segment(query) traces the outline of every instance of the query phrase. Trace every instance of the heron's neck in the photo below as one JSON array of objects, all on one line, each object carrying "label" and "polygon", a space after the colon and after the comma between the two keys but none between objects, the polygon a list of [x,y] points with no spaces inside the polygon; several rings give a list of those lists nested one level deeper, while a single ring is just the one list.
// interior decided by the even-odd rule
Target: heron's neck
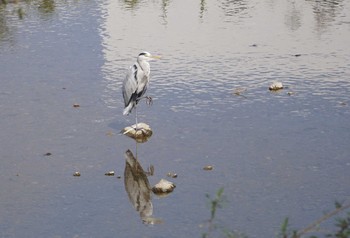
[{"label": "heron's neck", "polygon": [[150,71],[150,64],[146,61],[142,60],[138,60],[138,63],[143,72],[147,75],[149,75]]}]

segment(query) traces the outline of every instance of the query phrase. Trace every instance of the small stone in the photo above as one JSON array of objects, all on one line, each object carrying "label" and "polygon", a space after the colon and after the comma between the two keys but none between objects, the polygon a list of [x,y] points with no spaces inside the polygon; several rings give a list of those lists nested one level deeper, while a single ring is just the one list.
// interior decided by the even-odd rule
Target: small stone
[{"label": "small stone", "polygon": [[276,82],[272,83],[269,87],[269,90],[273,91],[277,91],[278,90],[283,89],[283,84],[280,82]]},{"label": "small stone", "polygon": [[171,182],[164,179],[161,179],[152,189],[152,191],[156,194],[169,193],[173,191],[175,187],[176,187],[174,183]]},{"label": "small stone", "polygon": [[78,104],[73,104],[74,109],[75,108],[79,108],[81,106]]},{"label": "small stone", "polygon": [[207,165],[203,167],[203,170],[208,170],[206,171],[213,170],[213,166],[211,165]]},{"label": "small stone", "polygon": [[167,175],[169,177],[173,178],[177,178],[178,175],[177,174],[172,172],[168,172]]},{"label": "small stone", "polygon": [[53,154],[49,152],[48,152],[43,155],[45,156],[51,156]]},{"label": "small stone", "polygon": [[80,172],[77,171],[73,173],[73,176],[77,177],[81,176]]},{"label": "small stone", "polygon": [[109,171],[104,174],[107,176],[114,176],[115,174],[115,172],[113,171]]}]

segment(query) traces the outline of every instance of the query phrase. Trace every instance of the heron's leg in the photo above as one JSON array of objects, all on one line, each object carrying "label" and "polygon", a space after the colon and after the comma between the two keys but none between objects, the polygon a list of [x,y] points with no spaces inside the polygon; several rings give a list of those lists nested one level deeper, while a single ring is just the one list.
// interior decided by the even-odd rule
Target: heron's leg
[{"label": "heron's leg", "polygon": [[135,105],[135,115],[136,123],[136,127],[135,129],[137,132],[138,128],[138,117],[137,119],[138,115],[137,112],[137,108]]}]

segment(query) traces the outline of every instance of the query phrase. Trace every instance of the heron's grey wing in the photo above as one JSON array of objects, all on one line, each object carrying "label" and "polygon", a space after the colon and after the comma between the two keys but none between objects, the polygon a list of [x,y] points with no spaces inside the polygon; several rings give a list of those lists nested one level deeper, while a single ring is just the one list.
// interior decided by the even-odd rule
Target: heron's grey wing
[{"label": "heron's grey wing", "polygon": [[137,73],[137,68],[134,64],[134,66],[130,67],[125,78],[123,83],[123,87],[122,92],[123,90],[123,95],[125,107],[127,107],[135,93],[137,92],[138,84],[136,77]]},{"label": "heron's grey wing", "polygon": [[149,76],[147,75],[142,71],[140,71],[139,73],[138,71],[138,76],[137,76],[139,80],[138,79],[137,92],[137,98],[141,98],[145,93],[147,89],[149,82]]}]

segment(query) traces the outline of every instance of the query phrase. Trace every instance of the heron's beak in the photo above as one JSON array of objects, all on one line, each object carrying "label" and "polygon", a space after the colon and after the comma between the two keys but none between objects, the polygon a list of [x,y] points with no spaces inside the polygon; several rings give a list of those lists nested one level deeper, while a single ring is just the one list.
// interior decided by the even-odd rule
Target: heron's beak
[{"label": "heron's beak", "polygon": [[161,59],[161,56],[153,55],[150,57],[153,59]]}]

